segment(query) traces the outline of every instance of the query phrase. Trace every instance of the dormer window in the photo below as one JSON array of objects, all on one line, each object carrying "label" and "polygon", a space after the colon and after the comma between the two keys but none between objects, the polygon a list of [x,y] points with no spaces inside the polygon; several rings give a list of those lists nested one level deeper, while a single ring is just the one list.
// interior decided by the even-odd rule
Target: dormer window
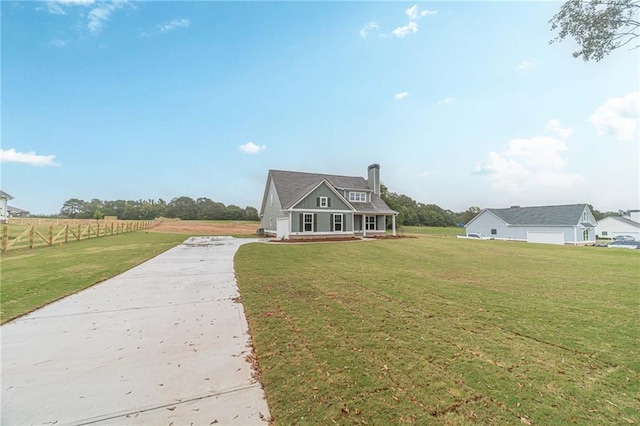
[{"label": "dormer window", "polygon": [[587,222],[588,220],[588,215],[586,211],[585,210],[582,214],[582,222]]},{"label": "dormer window", "polygon": [[350,192],[349,195],[349,201],[352,202],[367,202],[367,196],[366,192]]}]

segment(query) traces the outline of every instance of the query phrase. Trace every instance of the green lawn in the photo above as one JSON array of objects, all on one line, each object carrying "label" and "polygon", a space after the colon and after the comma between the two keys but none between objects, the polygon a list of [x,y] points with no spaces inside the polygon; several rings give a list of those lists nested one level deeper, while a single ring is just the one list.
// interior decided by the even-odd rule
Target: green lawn
[{"label": "green lawn", "polygon": [[638,280],[640,252],[630,250],[420,237],[395,240],[330,244],[254,244],[242,246],[236,256],[235,266],[272,416],[277,424],[539,424],[631,424],[640,422],[640,284]]},{"label": "green lawn", "polygon": [[412,235],[416,234],[421,235],[448,236],[465,235],[466,231],[465,228],[453,227],[410,226],[402,226],[398,232],[402,235]]},{"label": "green lawn", "polygon": [[118,274],[186,240],[185,235],[156,233],[139,231],[117,235],[31,249],[12,250],[0,255],[0,298],[1,306],[0,319],[2,323],[29,312],[55,300],[73,293]]}]

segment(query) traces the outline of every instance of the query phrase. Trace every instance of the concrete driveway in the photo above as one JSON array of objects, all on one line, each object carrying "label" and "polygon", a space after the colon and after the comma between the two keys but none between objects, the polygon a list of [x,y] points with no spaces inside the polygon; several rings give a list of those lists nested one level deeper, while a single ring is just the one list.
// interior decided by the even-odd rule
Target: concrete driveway
[{"label": "concrete driveway", "polygon": [[250,338],[242,304],[231,300],[239,295],[233,269],[233,257],[239,246],[254,240],[225,237],[196,237],[120,275],[2,326],[1,425],[24,425],[145,424],[158,425],[265,424],[270,416],[261,386],[253,379],[251,366],[246,357],[251,354]]}]

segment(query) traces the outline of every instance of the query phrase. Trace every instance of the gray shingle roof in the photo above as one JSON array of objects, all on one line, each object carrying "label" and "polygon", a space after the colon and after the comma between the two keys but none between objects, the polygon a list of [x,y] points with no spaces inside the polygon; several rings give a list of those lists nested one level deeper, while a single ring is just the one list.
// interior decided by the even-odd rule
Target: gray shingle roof
[{"label": "gray shingle roof", "polygon": [[[357,177],[288,171],[276,170],[270,170],[269,173],[272,179],[282,206],[285,209],[289,208],[318,184],[324,180],[337,189],[347,189],[371,192],[366,180],[362,177]],[[350,203],[359,211],[373,213],[380,213],[395,214],[378,195],[372,194],[372,203]]]},{"label": "gray shingle roof", "polygon": [[587,204],[574,204],[572,205],[546,206],[528,207],[514,207],[502,209],[486,209],[511,225],[544,225],[555,226],[566,225],[571,226],[576,225],[581,222],[581,216]]},{"label": "gray shingle roof", "polygon": [[636,226],[636,227],[640,226],[640,223],[634,221],[626,217],[618,216],[608,216],[607,219],[614,219],[620,221],[629,225]]}]

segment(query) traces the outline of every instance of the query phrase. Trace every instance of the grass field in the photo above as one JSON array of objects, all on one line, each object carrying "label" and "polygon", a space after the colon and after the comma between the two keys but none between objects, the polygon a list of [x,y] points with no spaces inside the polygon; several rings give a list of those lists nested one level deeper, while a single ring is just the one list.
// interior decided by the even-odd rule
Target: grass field
[{"label": "grass field", "polygon": [[272,416],[277,424],[577,424],[631,424],[640,422],[640,285],[638,281],[639,253],[631,250],[421,237],[395,240],[335,244],[281,245],[246,244],[237,254],[235,266]]},{"label": "grass field", "polygon": [[[23,218],[14,218],[10,223],[0,225],[1,232],[7,231],[9,251],[25,249],[29,249],[29,235],[24,233],[33,227],[34,231],[33,242],[33,247],[37,247],[48,246],[50,232],[55,246],[65,242],[65,226],[69,225],[67,233],[68,242],[76,242],[79,234],[82,240],[93,238],[97,238],[98,228],[100,233],[100,237],[111,236],[111,233],[118,234],[126,232],[131,232],[138,223],[147,225],[152,223],[152,221],[126,221],[108,222],[92,220],[57,219]],[[132,227],[127,230],[127,226]],[[19,237],[19,241],[14,241]]]},{"label": "grass field", "polygon": [[5,322],[67,295],[71,294],[122,272],[180,243],[186,239],[185,235],[155,233],[139,231],[59,245],[10,251],[0,256],[0,299],[1,303],[0,322]]},{"label": "grass field", "polygon": [[466,231],[465,228],[453,227],[438,227],[408,226],[404,226],[400,228],[400,235],[425,235],[444,236],[448,236],[465,235]]}]

